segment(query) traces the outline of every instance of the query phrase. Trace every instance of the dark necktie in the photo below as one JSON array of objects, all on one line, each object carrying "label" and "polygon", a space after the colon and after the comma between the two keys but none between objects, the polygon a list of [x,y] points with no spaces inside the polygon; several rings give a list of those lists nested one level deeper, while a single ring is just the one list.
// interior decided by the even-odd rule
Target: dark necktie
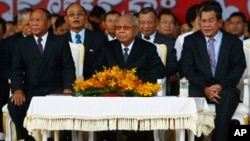
[{"label": "dark necktie", "polygon": [[38,48],[41,54],[42,56],[43,54],[43,47],[41,43],[42,39],[43,38],[38,38],[37,41]]},{"label": "dark necktie", "polygon": [[215,52],[214,43],[215,39],[214,38],[210,38],[208,41],[208,52],[210,61],[210,65],[214,76],[216,65],[215,56]]},{"label": "dark necktie", "polygon": [[123,57],[124,55],[124,61],[126,62],[128,58],[128,54],[129,56],[128,52],[129,48],[124,48],[124,52]]},{"label": "dark necktie", "polygon": [[76,43],[80,44],[81,42],[82,44],[81,40],[81,36],[78,34],[75,35],[76,41]]},{"label": "dark necktie", "polygon": [[150,40],[150,36],[144,36],[145,39]]}]

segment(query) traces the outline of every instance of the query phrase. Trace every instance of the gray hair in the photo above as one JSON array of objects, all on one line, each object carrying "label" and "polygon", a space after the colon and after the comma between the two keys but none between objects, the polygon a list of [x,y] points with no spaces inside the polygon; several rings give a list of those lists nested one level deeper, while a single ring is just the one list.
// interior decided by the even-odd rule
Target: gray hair
[{"label": "gray hair", "polygon": [[133,26],[138,26],[138,18],[132,14],[125,14],[123,15],[122,15],[116,19],[115,23],[119,21],[121,19],[119,18],[126,17],[127,17],[131,19],[132,21]]},{"label": "gray hair", "polygon": [[22,21],[22,16],[28,13],[32,13],[30,12],[34,11],[30,8],[23,8],[22,10],[18,11],[17,19],[18,21]]}]

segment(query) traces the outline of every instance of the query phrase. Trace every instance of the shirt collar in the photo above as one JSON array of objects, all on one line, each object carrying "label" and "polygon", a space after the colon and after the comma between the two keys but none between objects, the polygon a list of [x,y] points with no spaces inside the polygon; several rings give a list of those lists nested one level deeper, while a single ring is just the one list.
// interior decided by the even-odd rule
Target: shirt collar
[{"label": "shirt collar", "polygon": [[244,39],[244,35],[240,36],[239,37],[239,38],[242,42]]},{"label": "shirt collar", "polygon": [[124,50],[124,48],[128,48],[129,50],[128,49],[128,54],[130,54],[130,52],[134,43],[134,39],[127,47],[125,45],[121,44],[123,52]]},{"label": "shirt collar", "polygon": [[[46,43],[47,38],[48,34],[48,32],[46,33],[41,37],[39,38],[42,38],[42,42],[45,43]],[[34,35],[35,40],[37,41],[39,37],[38,37]]]},{"label": "shirt collar", "polygon": [[84,43],[85,33],[85,29],[82,29],[81,31],[77,33],[70,30],[70,32],[71,38],[73,43],[76,43],[76,37],[75,39],[76,34],[79,34],[81,37],[81,42]]},{"label": "shirt collar", "polygon": [[205,36],[206,41],[207,43],[210,38],[214,38],[215,40],[215,42],[221,40],[222,36],[222,31],[221,33],[220,29],[214,37],[207,37]]},{"label": "shirt collar", "polygon": [[108,34],[107,33],[108,41],[111,41],[116,39],[116,37],[113,37]]},{"label": "shirt collar", "polygon": [[141,35],[142,39],[143,39],[152,43],[153,43],[155,38],[156,32],[156,31],[148,37],[150,37],[150,39],[148,40],[143,37],[145,36],[142,32]]}]

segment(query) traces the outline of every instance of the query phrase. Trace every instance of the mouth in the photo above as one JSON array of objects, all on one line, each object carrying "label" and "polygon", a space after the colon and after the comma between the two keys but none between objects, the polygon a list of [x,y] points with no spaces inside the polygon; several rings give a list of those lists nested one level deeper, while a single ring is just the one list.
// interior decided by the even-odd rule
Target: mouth
[{"label": "mouth", "polygon": [[34,32],[39,31],[39,28],[32,28],[30,32]]},{"label": "mouth", "polygon": [[78,24],[81,22],[78,20],[74,20],[73,23]]},{"label": "mouth", "polygon": [[122,39],[124,39],[126,36],[122,34],[121,34],[117,36],[117,38]]}]

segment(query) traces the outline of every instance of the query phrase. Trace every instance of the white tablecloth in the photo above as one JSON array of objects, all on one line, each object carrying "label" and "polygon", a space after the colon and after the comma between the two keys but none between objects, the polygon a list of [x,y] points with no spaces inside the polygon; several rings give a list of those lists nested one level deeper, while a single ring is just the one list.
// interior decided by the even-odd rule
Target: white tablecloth
[{"label": "white tablecloth", "polygon": [[214,115],[210,112],[207,104],[204,98],[192,98],[170,97],[82,97],[60,96],[48,96],[44,97],[33,97],[25,118],[24,125],[31,134],[40,130],[73,130],[90,131],[113,130],[119,129],[120,130],[144,130],[167,129],[190,129],[195,135],[200,136],[202,132],[207,135],[211,132],[214,127]]}]

